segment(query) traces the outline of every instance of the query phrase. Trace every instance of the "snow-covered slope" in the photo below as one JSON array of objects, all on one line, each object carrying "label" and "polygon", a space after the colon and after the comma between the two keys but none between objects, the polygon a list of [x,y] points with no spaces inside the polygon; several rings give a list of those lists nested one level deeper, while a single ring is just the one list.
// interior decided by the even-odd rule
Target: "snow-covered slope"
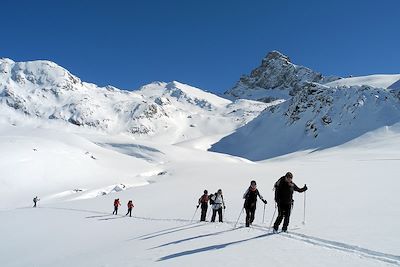
[{"label": "snow-covered slope", "polygon": [[[184,84],[178,82],[162,83],[154,83],[141,87],[138,91],[128,92],[111,86],[103,87],[84,82],[53,62],[45,61],[15,62],[9,59],[0,59],[0,105],[9,108],[27,116],[48,120],[62,121],[79,126],[95,128],[113,134],[124,132],[132,134],[137,138],[159,138],[168,143],[176,143],[203,136],[205,132],[211,135],[225,135],[257,116],[267,106],[262,103],[256,104],[244,101],[233,102]],[[243,110],[243,112],[231,112],[235,110]]]},{"label": "snow-covered slope", "polygon": [[333,87],[347,86],[352,87],[350,86],[364,85],[373,87],[378,88],[383,88],[387,89],[400,90],[400,74],[395,75],[372,75],[356,77],[347,78],[341,79],[325,84],[326,86]]},{"label": "snow-covered slope", "polygon": [[400,121],[400,102],[398,97],[389,90],[357,85],[349,87],[329,87],[318,84],[311,83],[306,85],[289,100],[279,105],[268,108],[258,117],[254,120],[212,146],[211,150],[239,156],[254,160],[261,160],[304,150],[322,149],[342,144],[355,138],[369,131],[385,126],[394,124]]},{"label": "snow-covered slope", "polygon": [[[376,88],[364,83],[322,85],[326,80],[306,69],[293,67],[278,54],[277,63],[287,75],[274,73],[280,80],[277,86],[259,92],[282,93],[273,99],[283,99],[270,104],[241,99],[231,102],[182,83],[153,83],[131,92],[84,83],[54,63],[43,61],[19,63],[6,59],[0,61],[0,226],[2,231],[0,246],[0,266],[13,267],[39,266],[202,266],[209,263],[224,266],[364,266],[400,266],[400,215],[398,194],[399,180],[395,174],[400,173],[399,154],[400,145],[399,92],[385,81],[386,88]],[[269,226],[276,216],[272,188],[275,181],[287,171],[294,172],[294,182],[300,186],[307,183],[309,190],[303,195],[295,193],[289,232],[273,235]],[[219,187],[223,190],[226,206],[223,223],[200,223],[196,206],[204,188],[214,193]],[[243,194],[252,179],[257,180],[258,189],[269,203],[265,206],[258,200],[255,222],[251,228],[244,228]],[[206,151],[209,146],[221,138],[213,150],[259,160],[281,155],[272,159],[255,162],[234,156]],[[129,199],[134,201],[133,217],[125,217],[126,204]],[[114,198],[120,198],[122,205],[118,216],[112,214]],[[31,208],[32,199],[37,194],[40,199],[38,208]],[[309,83],[315,76],[319,83]],[[264,79],[253,78],[263,85]],[[314,153],[300,153],[312,149]]]},{"label": "snow-covered slope", "polygon": [[306,67],[296,65],[292,63],[289,58],[277,51],[273,51],[268,53],[266,57],[262,61],[261,65],[252,71],[250,75],[243,75],[233,88],[225,92],[223,95],[230,99],[236,99],[240,98],[256,100],[265,102],[269,102],[280,99],[286,100],[287,99],[301,89],[306,82],[314,82],[325,83],[339,78],[336,77],[324,77],[319,73],[312,70]]},{"label": "snow-covered slope", "polygon": [[[96,177],[91,178],[83,192],[71,190],[79,187],[80,181],[76,179],[76,186],[65,184],[63,190],[49,195],[35,191],[30,192],[22,191],[14,193],[24,202],[24,207],[11,203],[10,209],[0,211],[0,228],[5,230],[2,234],[0,265],[5,267],[44,266],[204,266],[205,260],[223,266],[288,266],[295,265],[300,267],[317,266],[400,266],[399,223],[400,219],[398,191],[399,179],[394,174],[399,172],[398,153],[400,146],[400,129],[398,125],[376,130],[343,146],[296,157],[287,157],[256,163],[249,163],[230,156],[160,144],[136,143],[126,138],[102,135],[73,141],[65,136],[60,139],[57,151],[63,152],[62,163],[57,166],[59,173],[71,173],[70,162],[80,154],[76,151],[59,147],[64,141],[78,147],[89,149],[98,159],[78,157],[86,165],[90,162],[107,162],[117,170],[124,155],[131,158],[131,168],[120,169],[135,182],[134,172],[137,165],[136,153],[145,148],[153,153],[152,157],[156,162],[162,153],[166,160],[161,165],[164,172],[142,175],[148,185],[125,188],[119,187],[104,187],[101,194],[92,194],[92,198],[86,199],[96,187]],[[287,171],[294,172],[294,182],[301,186],[306,182],[309,189],[306,196],[306,219],[304,225],[304,194],[294,194],[294,202],[288,234],[273,235],[268,227],[274,215],[272,184]],[[224,223],[198,223],[199,211],[195,212],[198,199],[205,188],[212,192],[222,187],[227,208],[224,213]],[[258,189],[268,201],[263,222],[264,205],[258,200],[254,225],[249,229],[243,227],[244,220],[242,195],[252,179],[257,180]],[[37,145],[39,151],[33,151],[36,161],[9,161],[1,168],[32,168],[38,162],[47,162],[51,156],[57,158],[50,146],[29,137],[29,129],[21,129],[26,142]],[[19,141],[0,150],[2,163],[15,148],[22,147]],[[117,197],[123,203],[118,216],[112,215],[113,201]],[[127,202],[130,198],[134,201],[133,218],[125,217]],[[88,145],[92,142],[99,144],[109,144],[108,152],[102,149],[95,151]],[[37,193],[41,199],[38,209],[31,208],[32,196]],[[122,154],[114,162],[109,161],[114,148]],[[17,154],[27,158],[31,146],[27,145],[26,150]],[[8,131],[9,136],[16,136],[14,128]],[[0,193],[1,203],[8,200]],[[233,229],[239,216],[238,228]],[[87,171],[93,170],[92,165],[88,165]],[[55,180],[47,179],[48,186]]]}]

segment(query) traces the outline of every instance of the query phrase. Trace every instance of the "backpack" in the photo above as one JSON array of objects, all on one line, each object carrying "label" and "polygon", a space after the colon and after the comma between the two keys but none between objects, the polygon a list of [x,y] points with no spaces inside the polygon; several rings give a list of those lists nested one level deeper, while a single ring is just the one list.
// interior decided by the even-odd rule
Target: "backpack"
[{"label": "backpack", "polygon": [[279,201],[280,196],[279,187],[282,182],[282,179],[284,179],[284,177],[282,177],[278,179],[274,185],[274,188],[275,194],[274,198],[276,202],[280,202]]},{"label": "backpack", "polygon": [[211,205],[215,204],[214,197],[213,193],[212,195],[211,193],[209,197],[210,205]]}]

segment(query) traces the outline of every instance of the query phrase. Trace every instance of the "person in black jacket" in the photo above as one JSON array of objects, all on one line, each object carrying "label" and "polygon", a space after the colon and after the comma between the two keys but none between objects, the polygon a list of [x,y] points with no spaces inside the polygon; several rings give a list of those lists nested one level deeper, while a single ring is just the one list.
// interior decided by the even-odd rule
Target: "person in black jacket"
[{"label": "person in black jacket", "polygon": [[245,224],[246,222],[246,227],[249,227],[252,222],[254,221],[255,213],[256,208],[257,196],[265,203],[263,204],[267,204],[267,202],[260,194],[258,190],[256,185],[256,181],[252,180],[249,187],[244,194],[243,198],[245,199],[244,206],[244,207],[246,211],[246,219]]},{"label": "person in black jacket", "polygon": [[285,176],[281,177],[274,185],[275,193],[275,200],[277,204],[278,210],[278,216],[275,222],[273,227],[275,232],[278,231],[278,227],[284,218],[283,228],[282,226],[282,231],[286,232],[288,227],[291,210],[293,202],[293,192],[295,191],[299,192],[303,192],[308,189],[305,184],[303,188],[299,188],[296,184],[294,184],[292,180],[294,175],[290,172],[287,172]]},{"label": "person in black jacket", "polygon": [[204,221],[206,220],[206,216],[208,207],[208,203],[209,199],[208,192],[207,190],[204,190],[204,194],[199,198],[197,208],[198,208],[200,204],[201,210],[201,214],[200,221]]}]

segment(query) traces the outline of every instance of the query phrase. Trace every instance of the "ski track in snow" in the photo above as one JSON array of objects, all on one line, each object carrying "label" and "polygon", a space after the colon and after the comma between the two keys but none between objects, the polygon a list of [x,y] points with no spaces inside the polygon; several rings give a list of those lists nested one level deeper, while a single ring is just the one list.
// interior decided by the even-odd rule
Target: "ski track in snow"
[{"label": "ski track in snow", "polygon": [[357,246],[335,241],[328,240],[316,237],[309,236],[304,234],[291,232],[289,233],[282,233],[282,236],[314,245],[321,247],[342,251],[359,255],[365,257],[384,262],[400,266],[400,255],[394,255],[380,252],[364,248]]},{"label": "ski track in snow", "polygon": [[[400,255],[394,255],[364,248],[358,246],[321,238],[293,232],[301,228],[293,228],[287,233],[273,233],[269,227],[254,224],[249,229],[266,232],[260,235],[245,239],[214,245],[204,247],[180,252],[161,257],[156,261],[163,261],[175,258],[208,251],[222,249],[229,246],[274,235],[277,235],[323,248],[333,249],[339,251],[357,255],[390,264],[400,266]],[[183,225],[165,229],[151,233],[145,234],[126,241],[138,240],[142,241],[159,237],[165,235],[172,234],[179,231],[187,230],[207,225],[207,223],[193,222],[193,220],[168,218],[155,218],[134,216],[130,217],[123,215],[113,215],[109,213],[91,210],[67,208],[47,207],[40,207],[44,209],[55,209],[100,214],[102,215],[91,215],[84,218],[95,219],[102,221],[127,218],[149,221],[180,222],[188,223]],[[223,234],[244,228],[244,223],[239,223],[240,226],[221,231],[195,236],[173,241],[149,248],[149,251],[171,245],[175,245],[184,242]],[[235,225],[235,222],[229,221],[225,221],[223,224]],[[102,218],[108,216],[108,218]]]}]

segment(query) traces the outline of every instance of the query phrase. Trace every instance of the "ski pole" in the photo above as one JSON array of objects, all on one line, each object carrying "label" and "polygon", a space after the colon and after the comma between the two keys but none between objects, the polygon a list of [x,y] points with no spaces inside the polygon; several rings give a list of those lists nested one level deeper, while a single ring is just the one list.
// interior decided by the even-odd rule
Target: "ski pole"
[{"label": "ski pole", "polygon": [[303,208],[304,208],[303,216],[303,220],[302,224],[305,225],[306,221],[306,192],[304,192],[304,201],[303,206],[304,204]]},{"label": "ski pole", "polygon": [[234,226],[234,230],[235,229],[242,214],[244,209],[244,206],[241,210],[241,211]]},{"label": "ski pole", "polygon": [[263,216],[262,222],[264,225],[265,211],[266,205],[264,202]]},{"label": "ski pole", "polygon": [[275,209],[272,217],[271,220],[269,227],[269,229],[271,229],[274,217],[275,217],[276,212],[277,208],[277,204],[275,202]]},{"label": "ski pole", "polygon": [[196,209],[191,219],[191,223],[192,222],[196,214],[199,207],[200,206],[196,206]]}]

